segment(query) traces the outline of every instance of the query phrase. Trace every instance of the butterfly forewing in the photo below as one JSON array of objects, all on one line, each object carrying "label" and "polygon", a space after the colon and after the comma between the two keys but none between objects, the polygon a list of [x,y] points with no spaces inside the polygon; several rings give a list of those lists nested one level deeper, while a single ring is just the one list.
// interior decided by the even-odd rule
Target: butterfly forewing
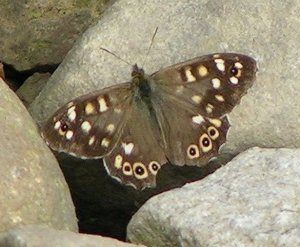
[{"label": "butterfly forewing", "polygon": [[55,113],[44,126],[42,131],[42,135],[51,148],[57,151],[69,153],[73,155],[85,158],[98,158],[108,154],[117,143],[125,123],[124,119],[130,102],[130,84],[127,83],[94,92],[94,93],[82,96],[66,104]]},{"label": "butterfly forewing", "polygon": [[189,102],[198,105],[201,115],[214,118],[219,117],[231,111],[234,106],[238,104],[241,98],[252,85],[255,79],[257,69],[255,60],[248,56],[234,53],[222,53],[203,56],[181,63],[168,67],[157,72],[152,75],[153,79],[159,82],[161,86],[161,90],[168,94],[172,94],[179,98],[184,102]]},{"label": "butterfly forewing", "polygon": [[91,94],[77,98],[64,106],[47,122],[41,133],[51,148],[55,150],[69,153],[80,157],[95,158],[104,157],[106,169],[110,175],[125,184],[131,185],[138,189],[155,186],[157,173],[162,165],[168,161],[175,165],[203,165],[218,153],[220,146],[225,143],[229,124],[226,114],[238,103],[247,90],[254,82],[257,68],[255,60],[247,56],[233,53],[219,53],[200,57],[162,69],[150,76],[145,74],[137,65],[133,66],[132,79],[130,83],[126,83],[103,89]]}]

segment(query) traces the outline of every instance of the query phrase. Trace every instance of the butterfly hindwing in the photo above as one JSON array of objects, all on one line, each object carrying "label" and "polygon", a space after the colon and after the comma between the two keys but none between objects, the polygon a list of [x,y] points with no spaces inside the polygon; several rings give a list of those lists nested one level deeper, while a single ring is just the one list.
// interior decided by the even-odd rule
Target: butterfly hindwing
[{"label": "butterfly hindwing", "polygon": [[144,114],[148,111],[142,101],[131,101],[130,109],[126,117],[126,123],[124,127],[119,140],[112,152],[104,159],[106,168],[109,174],[125,184],[131,185],[139,190],[147,187],[154,187],[156,184],[156,176],[161,166],[167,162],[166,156],[162,147],[159,130],[156,126],[154,121],[149,114]]}]

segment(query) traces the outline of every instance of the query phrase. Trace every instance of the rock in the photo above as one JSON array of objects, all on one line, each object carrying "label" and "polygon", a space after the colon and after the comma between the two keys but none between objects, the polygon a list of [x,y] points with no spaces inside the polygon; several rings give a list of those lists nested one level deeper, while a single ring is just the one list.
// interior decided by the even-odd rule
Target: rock
[{"label": "rock", "polygon": [[[124,0],[115,2],[107,11],[99,22],[84,33],[48,82],[42,93],[38,96],[29,109],[35,120],[39,123],[46,121],[52,113],[65,103],[77,96],[110,85],[128,81],[130,77],[131,67],[99,48],[105,47],[132,64],[137,63],[144,66],[146,72],[151,73],[164,67],[197,56],[214,52],[227,52],[231,51],[248,54],[257,59],[260,70],[255,84],[230,115],[231,125],[227,143],[222,151],[230,156],[253,146],[300,147],[299,123],[300,107],[294,107],[300,104],[298,94],[300,87],[298,80],[300,76],[298,55],[300,50],[299,35],[298,31],[300,6],[296,0],[285,2],[277,0],[256,2],[242,1],[203,1],[181,1],[176,3],[158,0],[152,1],[141,1]],[[171,188],[168,186],[147,192],[132,192],[131,188],[124,188],[105,176],[101,176],[102,167],[95,168],[102,165],[100,161],[89,161],[94,163],[93,168],[82,161],[76,161],[81,165],[62,165],[68,172],[69,183],[75,185],[74,193],[77,197],[82,212],[91,207],[98,211],[87,219],[82,219],[82,224],[100,221],[105,217],[115,217],[102,223],[109,222],[114,226],[102,231],[108,232],[114,227],[124,226],[127,219],[149,196]],[[145,56],[157,25],[159,29],[148,57]],[[159,174],[159,184],[166,182],[162,169]],[[174,173],[169,177],[181,176],[185,167]],[[194,169],[190,174],[198,175],[200,169]],[[100,230],[100,226],[92,227],[92,231]],[[167,185],[175,184],[174,180],[168,180]],[[103,200],[103,198],[110,198],[114,194],[114,200]],[[132,196],[137,193],[143,196]],[[112,202],[116,207],[111,207]],[[178,186],[185,180],[181,180]]]},{"label": "rock", "polygon": [[130,222],[127,231],[129,240],[134,243],[142,243],[149,246],[215,246],[279,246],[300,246],[300,231],[299,227],[300,221],[300,149],[269,149],[253,148],[239,155],[229,163],[201,181],[188,184],[181,188],[158,195],[147,201],[134,216]]},{"label": "rock", "polygon": [[[208,1],[191,1],[187,0],[176,3],[157,0],[151,2],[126,0],[117,2],[110,8],[99,22],[88,30],[77,43],[61,65],[51,78],[43,91],[30,107],[30,111],[36,121],[41,123],[48,119],[52,113],[65,103],[77,96],[110,85],[128,81],[130,77],[131,67],[99,48],[103,47],[110,50],[132,64],[137,63],[144,66],[146,72],[151,73],[163,67],[200,55],[215,52],[226,52],[233,51],[250,55],[257,59],[259,66],[257,81],[246,96],[244,96],[240,105],[234,109],[230,116],[232,126],[228,136],[228,141],[224,149],[225,153],[235,154],[252,146],[275,147],[300,147],[299,123],[300,107],[294,107],[300,104],[298,78],[300,77],[299,60],[295,59],[300,50],[298,26],[300,18],[296,13],[300,12],[300,6],[297,0],[292,0],[284,2],[278,0],[258,2],[241,1],[237,2],[233,0],[222,2],[216,0]],[[157,26],[159,28],[149,55],[146,59],[146,54],[154,31]]]},{"label": "rock", "polygon": [[2,131],[0,133],[0,192],[0,232],[8,230],[14,227],[29,224],[44,224],[57,229],[61,229],[73,231],[78,231],[77,222],[74,208],[66,182],[55,158],[41,138],[35,124],[23,105],[16,96],[0,78],[0,128]]},{"label": "rock", "polygon": [[31,247],[64,247],[68,246],[77,247],[100,247],[143,247],[142,245],[138,245],[121,242],[110,238],[105,238],[103,237],[84,234],[78,234],[71,232],[59,230],[56,230],[40,226],[27,226],[16,229],[11,230],[5,233],[0,234],[0,247],[24,247],[22,246]]},{"label": "rock", "polygon": [[16,92],[18,96],[22,101],[25,106],[29,106],[33,101],[35,98],[41,91],[45,85],[51,74],[49,73],[35,73],[30,77],[28,78]]},{"label": "rock", "polygon": [[101,15],[108,0],[78,1],[71,0],[65,1],[34,1],[2,0],[0,11],[0,38],[0,53],[1,55],[0,60],[4,62],[12,65],[18,70],[26,70],[46,64],[50,65],[60,63],[63,58],[73,45],[77,37],[92,23]]}]

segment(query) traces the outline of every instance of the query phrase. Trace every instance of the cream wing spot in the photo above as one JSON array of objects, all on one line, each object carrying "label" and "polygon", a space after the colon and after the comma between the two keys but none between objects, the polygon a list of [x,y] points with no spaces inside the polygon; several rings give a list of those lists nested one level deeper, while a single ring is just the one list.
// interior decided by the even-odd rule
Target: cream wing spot
[{"label": "cream wing spot", "polygon": [[213,58],[219,58],[220,56],[220,54],[215,54],[214,53]]},{"label": "cream wing spot", "polygon": [[122,147],[126,155],[130,155],[131,154],[134,147],[134,144],[132,143],[122,143]]},{"label": "cream wing spot", "polygon": [[199,114],[197,115],[192,117],[192,121],[197,124],[199,125],[204,122],[204,118]]},{"label": "cream wing spot", "polygon": [[202,98],[202,97],[198,95],[194,95],[193,97],[192,95],[192,100],[194,103],[199,104],[201,102]]},{"label": "cream wing spot", "polygon": [[194,159],[199,157],[200,155],[198,146],[194,144],[191,144],[187,149],[187,157],[190,159]]},{"label": "cream wing spot", "polygon": [[107,138],[103,138],[101,142],[101,146],[107,148],[109,146],[110,142],[111,141]]},{"label": "cream wing spot", "polygon": [[191,69],[189,66],[187,69],[186,67],[184,71],[187,79],[187,82],[192,82],[196,81],[196,79],[194,75],[192,74]]},{"label": "cream wing spot", "polygon": [[81,125],[81,129],[86,133],[88,133],[91,129],[91,125],[88,121],[84,121]]},{"label": "cream wing spot", "polygon": [[72,122],[76,119],[76,110],[75,112],[76,107],[74,106],[73,106],[69,108],[67,112],[68,119]]},{"label": "cream wing spot", "polygon": [[144,164],[140,162],[135,162],[133,165],[133,171],[136,178],[140,180],[143,179],[147,178],[148,176],[148,172]]},{"label": "cream wing spot", "polygon": [[115,129],[115,125],[113,124],[108,124],[106,128],[107,132],[111,134],[113,133]]},{"label": "cream wing spot", "polygon": [[234,65],[236,68],[241,69],[243,68],[243,66],[240,62],[236,62]]},{"label": "cream wing spot", "polygon": [[238,84],[238,78],[237,78],[233,76],[234,77],[230,77],[230,79],[229,79],[231,83],[235,85]]},{"label": "cream wing spot", "polygon": [[205,108],[207,113],[212,113],[214,106],[208,103],[206,107],[207,108]]},{"label": "cream wing spot", "polygon": [[221,120],[216,118],[212,119],[213,118],[208,118],[209,122],[215,126],[215,127],[220,128],[222,124],[222,121]]},{"label": "cream wing spot", "polygon": [[225,100],[223,96],[218,94],[214,96],[216,97],[215,98],[220,102],[224,102]]},{"label": "cream wing spot", "polygon": [[133,174],[132,168],[130,163],[128,162],[124,162],[124,163],[122,167],[122,171],[124,175],[128,176],[132,176]]},{"label": "cream wing spot", "polygon": [[69,130],[67,131],[65,136],[67,140],[71,140],[73,136],[74,132],[73,134],[73,131]]},{"label": "cream wing spot", "polygon": [[118,155],[116,155],[114,162],[114,167],[118,169],[121,169],[122,168],[122,164],[123,158],[119,153]]},{"label": "cream wing spot", "polygon": [[149,171],[153,174],[151,175],[156,175],[161,166],[160,165],[157,161],[151,161],[148,166]]},{"label": "cream wing spot", "polygon": [[214,78],[211,80],[213,87],[213,88],[217,89],[220,88],[221,84],[221,83],[220,79],[216,78]]},{"label": "cream wing spot", "polygon": [[214,60],[216,64],[217,69],[223,72],[225,71],[225,66],[224,62],[226,62],[222,59],[218,58]]},{"label": "cream wing spot", "polygon": [[200,65],[198,69],[198,72],[201,77],[207,76],[208,74],[208,70],[204,65]]},{"label": "cream wing spot", "polygon": [[97,113],[96,112],[96,111],[95,107],[93,103],[89,102],[90,103],[87,103],[85,107],[85,111],[86,115],[89,115]]},{"label": "cream wing spot", "polygon": [[99,106],[99,110],[100,112],[104,112],[108,110],[108,107],[105,99],[101,96],[99,96],[98,99]]},{"label": "cream wing spot", "polygon": [[61,127],[61,123],[62,122],[58,121],[54,124],[54,129],[57,130]]},{"label": "cream wing spot", "polygon": [[207,134],[206,133],[202,135],[201,136],[199,139],[199,145],[204,153],[209,152],[212,148],[212,144],[211,140]]},{"label": "cream wing spot", "polygon": [[88,145],[90,146],[94,144],[95,140],[95,136],[92,136],[89,140]]},{"label": "cream wing spot", "polygon": [[77,112],[73,111],[69,114],[68,113],[68,118],[72,123],[76,118],[76,113]]}]

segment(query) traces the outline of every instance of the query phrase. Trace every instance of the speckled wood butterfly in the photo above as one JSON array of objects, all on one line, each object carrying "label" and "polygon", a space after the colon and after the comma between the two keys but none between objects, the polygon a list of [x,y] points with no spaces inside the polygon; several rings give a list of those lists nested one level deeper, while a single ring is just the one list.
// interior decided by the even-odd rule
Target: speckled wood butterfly
[{"label": "speckled wood butterfly", "polygon": [[104,164],[109,174],[121,182],[139,189],[156,186],[156,176],[161,166],[168,162],[175,165],[204,165],[217,154],[220,147],[226,140],[226,135],[230,126],[226,115],[239,101],[253,83],[255,79],[257,69],[255,60],[245,55],[230,53],[222,53],[202,56],[160,70],[151,75],[145,74],[143,69],[134,64],[131,81],[99,90],[80,97],[71,101],[57,111],[43,127],[42,135],[50,147],[55,150],[83,158],[104,158]]}]

